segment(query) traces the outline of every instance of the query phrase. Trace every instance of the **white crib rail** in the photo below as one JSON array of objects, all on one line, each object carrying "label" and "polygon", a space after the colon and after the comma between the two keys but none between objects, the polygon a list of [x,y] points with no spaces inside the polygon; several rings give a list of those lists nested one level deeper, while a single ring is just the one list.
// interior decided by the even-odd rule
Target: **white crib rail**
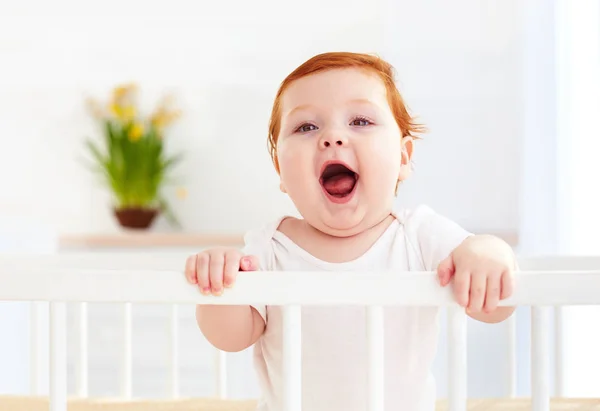
[{"label": "white crib rail", "polygon": [[535,411],[550,411],[550,406],[549,399],[550,395],[549,378],[549,367],[548,328],[549,324],[548,317],[548,311],[547,307],[534,306],[531,313],[532,335],[531,359],[532,369],[532,409]]},{"label": "white crib rail", "polygon": [[87,397],[88,393],[88,321],[87,302],[79,303],[79,323],[78,342],[79,354],[77,364],[77,391],[79,396],[83,398]]},{"label": "white crib rail", "polygon": [[[121,396],[125,399],[131,399],[132,395],[132,302],[126,302],[123,306],[123,335],[122,358]],[[142,285],[142,282],[137,283]]]},{"label": "white crib rail", "polygon": [[176,399],[179,395],[179,357],[178,353],[179,335],[178,318],[179,320],[178,309],[178,305],[172,304],[170,312],[169,321],[170,327],[169,331],[170,339],[169,343],[170,353],[169,359],[170,367],[170,383],[171,397]]},{"label": "white crib rail", "polygon": [[449,411],[465,411],[467,404],[467,334],[466,314],[463,310],[454,306],[448,308],[448,384],[449,388],[448,403],[448,407]]},{"label": "white crib rail", "polygon": [[[543,256],[531,257],[526,258],[522,257],[519,261],[520,268],[524,270],[546,270],[569,271],[579,271],[592,270],[600,268],[600,257],[596,256]],[[569,305],[571,304],[554,305],[554,358],[555,362],[554,369],[554,382],[555,386],[554,391],[556,397],[564,397],[564,346],[563,342],[565,337],[563,333],[564,326],[563,321],[563,309],[562,305]],[[546,329],[543,333],[546,338],[550,335]],[[511,360],[514,368],[516,365],[516,359]],[[532,311],[532,328],[535,316]],[[513,373],[512,380],[514,384],[516,373]],[[513,333],[515,328],[514,324],[510,326]],[[536,384],[534,377],[532,387]],[[532,351],[532,359],[534,354]]]},{"label": "white crib rail", "polygon": [[516,315],[513,315],[506,320],[508,330],[506,335],[507,359],[506,377],[507,385],[507,397],[514,398],[517,396],[517,383],[516,379],[517,373],[517,352],[516,345],[517,347]]},{"label": "white crib rail", "polygon": [[66,304],[63,302],[50,302],[50,378],[49,382],[50,406],[50,411],[67,411],[67,361]]},{"label": "white crib rail", "polygon": [[30,379],[30,391],[31,395],[39,395],[39,383],[40,373],[39,366],[40,362],[39,360],[41,348],[40,339],[41,339],[40,332],[40,303],[33,300],[30,304],[30,318],[29,325],[30,335],[29,339],[30,347],[30,362],[29,367]]},{"label": "white crib rail", "polygon": [[301,382],[301,307],[296,305],[290,305],[283,308],[283,322],[284,326],[283,333],[283,367],[284,389],[284,411],[301,411],[301,393],[299,389]]},{"label": "white crib rail", "polygon": [[367,308],[367,359],[368,365],[367,378],[368,384],[367,388],[368,394],[368,409],[374,411],[384,411],[384,336],[384,321],[383,306],[372,305]]},{"label": "white crib rail", "polygon": [[[286,306],[284,337],[285,345],[286,410],[301,410],[300,393],[300,305],[323,305],[356,304],[368,307],[369,384],[367,388],[370,410],[383,410],[382,310],[382,305],[427,306],[449,306],[449,410],[465,411],[467,394],[466,365],[466,315],[455,305],[450,288],[439,288],[434,273],[357,273],[275,272],[241,273],[235,287],[220,297],[206,297],[187,284],[178,268],[183,258],[177,257],[148,260],[148,256],[129,256],[65,255],[34,258],[4,257],[0,259],[0,300],[49,301],[51,306],[51,410],[66,411],[66,335],[65,302],[111,302],[124,304],[125,333],[123,383],[124,396],[131,396],[130,343],[131,321],[129,304],[138,303],[197,304],[246,304],[257,303]],[[549,411],[548,306],[600,304],[600,258],[555,258],[524,259],[517,274],[515,294],[500,305],[532,305],[532,408],[536,411]],[[173,397],[177,395],[177,308],[173,308],[171,321],[172,339],[172,382]],[[217,357],[219,376],[217,383],[218,396],[226,396],[225,354],[219,353]],[[87,340],[81,331],[81,357],[87,352]],[[514,346],[509,351],[509,357],[514,361]],[[87,375],[87,368],[82,365],[79,373]],[[86,384],[79,388],[80,394],[87,392]],[[320,287],[312,287],[317,276]],[[83,309],[81,323],[86,324]],[[337,287],[343,279],[344,287]]]}]

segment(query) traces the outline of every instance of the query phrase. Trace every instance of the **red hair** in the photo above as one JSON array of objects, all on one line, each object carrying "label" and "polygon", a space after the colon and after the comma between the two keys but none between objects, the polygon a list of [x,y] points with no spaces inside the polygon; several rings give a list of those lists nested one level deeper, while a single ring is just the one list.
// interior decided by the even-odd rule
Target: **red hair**
[{"label": "red hair", "polygon": [[274,101],[269,125],[268,146],[275,168],[279,173],[279,167],[277,157],[277,143],[280,131],[281,121],[281,97],[289,85],[294,81],[306,76],[326,70],[350,68],[356,68],[363,69],[378,76],[384,84],[387,91],[387,97],[390,108],[402,133],[402,137],[410,136],[418,139],[418,134],[425,131],[424,127],[415,123],[413,117],[409,114],[404,101],[395,84],[393,67],[388,63],[379,57],[367,54],[347,52],[331,52],[317,55],[306,61],[287,76],[281,84]]}]

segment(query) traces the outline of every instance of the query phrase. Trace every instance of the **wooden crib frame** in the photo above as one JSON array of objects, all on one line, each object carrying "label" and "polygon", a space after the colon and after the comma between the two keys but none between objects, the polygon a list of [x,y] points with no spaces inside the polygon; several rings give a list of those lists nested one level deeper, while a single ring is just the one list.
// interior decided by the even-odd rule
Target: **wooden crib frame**
[{"label": "wooden crib frame", "polygon": [[[284,306],[284,345],[285,411],[301,411],[301,387],[300,306],[307,305],[359,304],[367,308],[368,382],[367,388],[369,411],[384,411],[383,305],[423,306],[445,306],[448,311],[448,350],[449,384],[448,407],[449,411],[465,411],[467,407],[467,367],[466,314],[453,301],[450,289],[437,286],[434,272],[381,273],[361,272],[344,273],[320,272],[268,272],[240,273],[235,287],[219,297],[203,296],[185,281],[181,268],[186,256],[178,255],[116,254],[75,254],[35,256],[0,256],[0,301],[31,301],[34,306],[40,301],[50,302],[50,411],[67,411],[66,302],[79,302],[80,324],[79,336],[82,349],[78,363],[78,395],[87,397],[87,302],[123,303],[124,327],[124,343],[122,377],[122,397],[131,399],[131,303],[171,303],[171,391],[174,398],[178,395],[177,304],[248,304],[255,303]],[[538,257],[534,258],[520,258],[514,295],[501,305],[531,306],[532,316],[531,339],[532,383],[531,408],[535,411],[550,410],[548,326],[550,308],[571,305],[600,305],[600,257]],[[31,309],[32,337],[31,394],[37,394],[36,377],[39,368],[35,362],[37,310]],[[514,317],[509,331],[510,396],[514,396],[516,362]],[[226,390],[225,353],[217,351],[217,397],[226,398]],[[556,353],[557,395],[562,396],[562,347],[558,343]],[[558,337],[562,329],[561,316],[557,314],[555,328]],[[315,276],[321,285],[317,288],[312,286]],[[343,281],[344,287],[337,286]]]}]

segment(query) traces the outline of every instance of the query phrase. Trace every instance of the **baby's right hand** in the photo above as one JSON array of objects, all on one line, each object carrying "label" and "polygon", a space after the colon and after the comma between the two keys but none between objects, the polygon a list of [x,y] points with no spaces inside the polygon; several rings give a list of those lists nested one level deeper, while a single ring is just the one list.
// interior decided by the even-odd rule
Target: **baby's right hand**
[{"label": "baby's right hand", "polygon": [[245,256],[238,250],[234,248],[213,248],[188,257],[186,262],[185,273],[186,279],[192,284],[197,284],[201,292],[206,295],[210,294],[217,295],[222,295],[224,287],[228,288],[232,286],[239,271],[255,271],[259,269],[258,259],[254,256]]}]

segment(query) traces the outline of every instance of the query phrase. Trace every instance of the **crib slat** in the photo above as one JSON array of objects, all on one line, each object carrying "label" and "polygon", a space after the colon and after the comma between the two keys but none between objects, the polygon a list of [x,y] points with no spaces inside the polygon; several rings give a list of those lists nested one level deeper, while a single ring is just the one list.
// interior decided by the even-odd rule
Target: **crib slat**
[{"label": "crib slat", "polygon": [[448,317],[448,385],[449,389],[448,398],[449,401],[448,406],[449,411],[467,411],[467,324],[467,317],[463,308],[456,306],[450,306],[447,311]]},{"label": "crib slat", "polygon": [[563,307],[558,306],[554,308],[554,315],[555,313],[554,321],[555,361],[554,369],[555,381],[555,397],[564,397],[564,344],[564,326]]},{"label": "crib slat", "polygon": [[516,352],[516,311],[511,317],[506,320],[507,330],[508,328],[507,337],[507,372],[508,394],[508,398],[515,398],[516,396],[517,363]]},{"label": "crib slat", "polygon": [[283,307],[283,366],[284,388],[284,411],[302,411],[301,396],[302,398],[301,375],[302,347],[301,342],[301,307],[296,305]]},{"label": "crib slat", "polygon": [[367,309],[367,339],[368,381],[367,385],[368,407],[368,411],[384,411],[385,394],[384,377],[384,320],[383,307],[379,306],[369,306]]},{"label": "crib slat", "polygon": [[172,304],[170,312],[170,365],[171,363],[170,372],[170,386],[172,398],[177,398],[179,395],[179,371],[178,364],[179,366],[178,346],[179,336],[178,323],[179,319],[178,312],[178,304]]},{"label": "crib slat", "polygon": [[78,335],[79,345],[79,357],[77,367],[77,392],[80,397],[85,398],[88,396],[88,316],[87,303],[83,302],[79,304],[79,331]]},{"label": "crib slat", "polygon": [[122,397],[125,399],[131,399],[132,395],[132,320],[132,303],[123,303],[123,332],[124,340],[123,338],[122,379]]},{"label": "crib slat", "polygon": [[548,332],[549,320],[548,308],[534,306],[531,310],[531,353],[532,401],[532,411],[550,411],[549,369],[549,353]]},{"label": "crib slat", "polygon": [[217,397],[223,399],[227,398],[227,359],[226,352],[220,350],[216,350],[216,393]]},{"label": "crib slat", "polygon": [[30,303],[30,337],[29,341],[30,345],[30,395],[39,395],[39,370],[40,366],[39,359],[39,343],[40,339],[39,330],[39,303],[35,301]]},{"label": "crib slat", "polygon": [[50,307],[50,370],[49,381],[50,411],[67,411],[67,357],[66,352],[67,348],[66,323],[66,303],[60,302],[51,302]]}]

